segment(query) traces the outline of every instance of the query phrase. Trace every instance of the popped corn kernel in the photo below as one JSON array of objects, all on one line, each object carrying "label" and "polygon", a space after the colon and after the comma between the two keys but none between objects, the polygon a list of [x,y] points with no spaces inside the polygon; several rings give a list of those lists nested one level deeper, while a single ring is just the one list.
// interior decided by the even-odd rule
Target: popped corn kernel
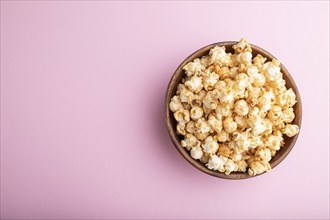
[{"label": "popped corn kernel", "polygon": [[186,131],[189,133],[193,134],[195,131],[195,122],[191,120],[192,121],[187,122],[186,127]]},{"label": "popped corn kernel", "polygon": [[248,124],[247,123],[247,117],[236,115],[234,118],[235,122],[237,123],[237,127],[244,130],[246,127],[247,129]]},{"label": "popped corn kernel", "polygon": [[208,122],[211,127],[215,132],[220,133],[222,129],[222,121],[217,118],[217,117],[213,115],[209,115],[208,120]]},{"label": "popped corn kernel", "polygon": [[178,123],[182,123],[184,124],[190,121],[190,116],[189,111],[182,108],[179,109],[179,110],[174,113],[174,117],[175,119]]},{"label": "popped corn kernel", "polygon": [[228,134],[225,130],[221,130],[217,135],[216,133],[216,137],[219,143],[220,142],[225,142],[230,140],[229,136],[229,132]]},{"label": "popped corn kernel", "polygon": [[230,104],[234,101],[234,94],[231,88],[232,87],[226,86],[225,88],[220,91],[220,95],[219,99],[221,103]]},{"label": "popped corn kernel", "polygon": [[248,172],[250,176],[254,176],[262,173],[266,171],[267,169],[261,162],[257,161],[253,161],[249,166],[250,167],[248,171]]},{"label": "popped corn kernel", "polygon": [[244,100],[240,100],[236,101],[236,102],[234,106],[234,112],[241,116],[244,116],[248,114],[249,110],[249,108],[247,102]]},{"label": "popped corn kernel", "polygon": [[180,99],[182,103],[186,103],[191,104],[193,99],[194,99],[194,93],[188,89],[184,87],[180,92]]},{"label": "popped corn kernel", "polygon": [[182,148],[183,147],[184,147],[188,150],[189,150],[194,147],[199,146],[200,146],[200,142],[195,136],[191,134],[187,134],[184,139],[184,140],[181,141]]},{"label": "popped corn kernel", "polygon": [[223,159],[219,157],[216,155],[211,155],[207,164],[206,165],[208,168],[213,170],[217,170],[224,165],[224,163]]},{"label": "popped corn kernel", "polygon": [[[208,109],[216,109],[219,101],[218,100],[216,97],[215,99],[211,91],[209,91],[203,100],[203,106],[207,108]],[[217,91],[216,89],[215,91]]]},{"label": "popped corn kernel", "polygon": [[202,79],[204,88],[207,91],[213,90],[215,85],[218,81],[219,79],[219,75],[215,74],[217,73],[211,72],[209,73],[205,73],[205,74]]},{"label": "popped corn kernel", "polygon": [[231,133],[235,131],[236,131],[237,127],[237,123],[234,121],[232,117],[228,117],[224,119],[223,124],[224,129],[229,133]]},{"label": "popped corn kernel", "polygon": [[269,149],[274,150],[276,151],[280,149],[282,141],[282,136],[270,135],[269,135],[266,140],[265,143],[265,147],[266,145]]},{"label": "popped corn kernel", "polygon": [[252,62],[252,53],[250,52],[245,52],[238,54],[236,58],[236,61],[241,63],[244,64],[248,64]]},{"label": "popped corn kernel", "polygon": [[294,106],[297,101],[296,100],[296,96],[292,89],[291,88],[286,91],[287,101],[286,103],[288,107],[290,107]]},{"label": "popped corn kernel", "polygon": [[190,150],[191,157],[197,160],[202,158],[203,154],[202,148],[198,146],[194,147]]},{"label": "popped corn kernel", "polygon": [[205,140],[208,136],[209,138],[209,132],[205,133],[194,133],[197,138],[201,141]]},{"label": "popped corn kernel", "polygon": [[219,104],[215,110],[217,116],[220,117],[224,116],[225,117],[231,116],[231,106],[229,105]]},{"label": "popped corn kernel", "polygon": [[236,132],[235,135],[236,137],[234,139],[236,148],[238,152],[243,152],[249,149],[251,143],[249,137],[248,132],[244,132],[240,133]]},{"label": "popped corn kernel", "polygon": [[287,135],[288,137],[292,137],[299,133],[299,127],[297,125],[291,124],[287,124],[283,130],[283,134]]},{"label": "popped corn kernel", "polygon": [[178,123],[176,127],[177,133],[181,135],[186,135],[185,124],[183,123]]},{"label": "popped corn kernel", "polygon": [[217,142],[212,136],[208,136],[205,140],[204,144],[202,144],[203,151],[206,153],[212,154],[216,153],[219,147],[219,146]]},{"label": "popped corn kernel", "polygon": [[238,170],[238,165],[234,163],[234,161],[230,159],[227,159],[225,163],[225,174],[228,175],[232,172],[234,172]]},{"label": "popped corn kernel", "polygon": [[282,119],[284,123],[290,123],[294,120],[295,116],[294,111],[292,107],[291,107],[284,109],[282,112]]},{"label": "popped corn kernel", "polygon": [[202,90],[203,86],[202,81],[202,77],[194,76],[192,76],[189,80],[185,81],[184,85],[191,91],[197,93]]},{"label": "popped corn kernel", "polygon": [[238,171],[241,172],[246,172],[246,170],[248,166],[247,162],[245,160],[241,160],[237,162]]},{"label": "popped corn kernel", "polygon": [[173,96],[171,99],[169,106],[171,111],[174,112],[178,111],[181,108],[183,108],[183,106],[179,98],[180,97],[176,95],[177,96]]},{"label": "popped corn kernel", "polygon": [[202,117],[204,113],[202,108],[200,107],[197,106],[193,107],[190,111],[190,115],[191,119],[196,120]]},{"label": "popped corn kernel", "polygon": [[225,50],[226,50],[224,46],[220,47],[219,46],[215,46],[215,47],[211,49],[209,54],[210,56],[210,63],[208,64],[217,64],[221,66],[226,66],[230,65],[231,61],[231,56],[228,54],[227,54]]},{"label": "popped corn kernel", "polygon": [[263,65],[263,72],[268,80],[271,81],[275,81],[281,78],[282,78],[282,73],[280,71],[279,63],[278,61],[274,59],[274,60],[267,62]]},{"label": "popped corn kernel", "polygon": [[232,73],[229,68],[230,67],[220,67],[218,64],[217,66],[216,64],[215,71],[217,75],[218,73],[219,79],[223,79],[231,76],[232,74]]},{"label": "popped corn kernel", "polygon": [[199,133],[206,134],[204,133],[209,133],[211,131],[211,127],[210,126],[204,118],[202,118],[198,119],[195,123],[196,131]]},{"label": "popped corn kernel", "polygon": [[200,60],[201,65],[203,65],[206,69],[209,65],[210,61],[210,57],[207,55],[208,56],[203,56]]},{"label": "popped corn kernel", "polygon": [[193,74],[198,74],[202,72],[205,68],[206,67],[202,65],[200,59],[196,58],[198,59],[196,59],[192,62],[187,63],[183,68],[183,70],[185,70],[186,75],[189,77],[195,75]]},{"label": "popped corn kernel", "polygon": [[232,153],[234,151],[231,149],[226,145],[220,145],[218,151],[218,155],[220,155],[228,158]]},{"label": "popped corn kernel", "polygon": [[272,158],[270,149],[268,148],[260,148],[262,149],[257,149],[256,153],[255,151],[255,156],[259,157],[262,160],[268,163],[271,159]]},{"label": "popped corn kernel", "polygon": [[239,43],[238,43],[232,47],[235,51],[235,52],[239,53],[244,52],[252,52],[252,50],[250,46],[245,38],[242,38]]},{"label": "popped corn kernel", "polygon": [[260,98],[259,96],[258,102],[258,106],[261,111],[266,112],[271,108],[271,106],[272,102],[275,97],[273,92],[271,91],[267,92],[265,92]]},{"label": "popped corn kernel", "polygon": [[262,56],[263,55],[257,54],[257,56],[253,58],[253,65],[254,65],[259,69],[261,69],[264,63],[266,62],[267,58]]}]

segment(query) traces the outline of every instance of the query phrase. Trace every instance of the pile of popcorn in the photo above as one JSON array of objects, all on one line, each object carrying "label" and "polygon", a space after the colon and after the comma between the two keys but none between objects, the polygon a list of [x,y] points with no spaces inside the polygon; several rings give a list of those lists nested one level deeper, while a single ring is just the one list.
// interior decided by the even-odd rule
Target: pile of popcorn
[{"label": "pile of popcorn", "polygon": [[270,161],[276,153],[284,144],[283,134],[291,138],[299,132],[299,127],[291,123],[295,117],[293,106],[297,103],[296,96],[292,89],[287,89],[280,68],[280,62],[275,59],[269,61],[259,54],[253,58],[251,47],[243,37],[240,42],[233,46],[235,53],[227,53],[224,47],[216,46],[209,51],[209,55],[198,58],[182,67],[186,75],[177,88],[176,95],[172,97],[169,106],[177,123],[176,129],[178,134],[184,136],[181,145],[189,151],[192,158],[199,160],[209,169],[222,172],[228,175],[232,172],[247,172],[252,176],[271,170]]}]

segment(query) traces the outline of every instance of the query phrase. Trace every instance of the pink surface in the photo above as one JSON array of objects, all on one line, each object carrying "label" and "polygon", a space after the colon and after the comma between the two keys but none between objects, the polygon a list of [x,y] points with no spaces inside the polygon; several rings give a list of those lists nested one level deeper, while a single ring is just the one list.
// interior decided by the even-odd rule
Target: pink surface
[{"label": "pink surface", "polygon": [[[175,2],[53,2],[1,1],[1,218],[226,218],[300,218],[329,218],[329,2]],[[243,181],[231,181],[214,178],[198,171],[184,160],[173,146],[167,133],[164,121],[163,102],[167,84],[173,72],[183,59],[198,48],[217,41],[238,40],[244,36],[251,42],[264,48],[279,58],[291,72],[300,90],[303,103],[303,123],[300,136],[291,154],[275,169],[269,174]]]}]

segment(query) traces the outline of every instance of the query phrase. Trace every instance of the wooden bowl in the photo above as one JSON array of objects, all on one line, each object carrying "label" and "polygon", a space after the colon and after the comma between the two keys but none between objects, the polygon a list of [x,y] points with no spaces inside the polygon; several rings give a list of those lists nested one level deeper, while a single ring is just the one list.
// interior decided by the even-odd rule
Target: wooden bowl
[{"label": "wooden bowl", "polygon": [[[165,102],[165,115],[167,126],[168,131],[172,141],[176,148],[185,159],[192,165],[201,171],[207,174],[217,177],[227,179],[244,179],[254,177],[254,176],[249,176],[247,172],[234,172],[228,175],[220,172],[208,169],[205,165],[198,160],[193,159],[188,151],[180,145],[183,136],[176,134],[176,122],[172,113],[169,108],[169,104],[172,97],[175,95],[177,87],[181,80],[184,76],[184,72],[182,69],[187,63],[208,54],[210,49],[216,46],[225,46],[227,52],[235,53],[231,46],[239,42],[233,41],[227,41],[225,42],[220,42],[211,44],[200,49],[195,52],[185,59],[179,66],[174,73],[168,85],[166,93]],[[294,106],[295,119],[294,119],[293,123],[301,127],[302,113],[302,107],[300,95],[297,87],[293,79],[283,64],[281,63],[280,67],[283,74],[283,78],[285,79],[287,89],[292,88],[296,95],[297,102]],[[271,167],[274,168],[289,154],[295,144],[298,137],[299,133],[290,139],[284,135],[285,144],[277,153],[270,162]],[[253,57],[259,54],[267,58],[267,61],[275,58],[272,54],[257,46],[250,44],[253,51]],[[256,176],[262,175],[260,174]]]}]

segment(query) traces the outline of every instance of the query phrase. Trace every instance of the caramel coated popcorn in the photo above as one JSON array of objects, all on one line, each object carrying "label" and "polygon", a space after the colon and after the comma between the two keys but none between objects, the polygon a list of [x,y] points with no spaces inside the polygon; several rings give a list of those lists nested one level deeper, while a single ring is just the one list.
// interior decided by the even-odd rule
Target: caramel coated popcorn
[{"label": "caramel coated popcorn", "polygon": [[270,161],[284,145],[283,135],[293,138],[299,131],[299,126],[291,124],[295,117],[293,107],[296,102],[296,96],[292,89],[287,89],[281,72],[280,63],[276,58],[271,61],[259,54],[253,58],[251,47],[243,37],[240,42],[233,46],[235,53],[227,53],[225,47],[216,46],[209,51],[209,55],[198,58],[182,67],[186,75],[177,88],[176,95],[172,97],[169,106],[177,123],[177,134],[184,136],[180,144],[189,151],[192,158],[199,160],[209,169],[224,173],[228,175],[232,172],[247,172],[251,176],[271,171]]}]

